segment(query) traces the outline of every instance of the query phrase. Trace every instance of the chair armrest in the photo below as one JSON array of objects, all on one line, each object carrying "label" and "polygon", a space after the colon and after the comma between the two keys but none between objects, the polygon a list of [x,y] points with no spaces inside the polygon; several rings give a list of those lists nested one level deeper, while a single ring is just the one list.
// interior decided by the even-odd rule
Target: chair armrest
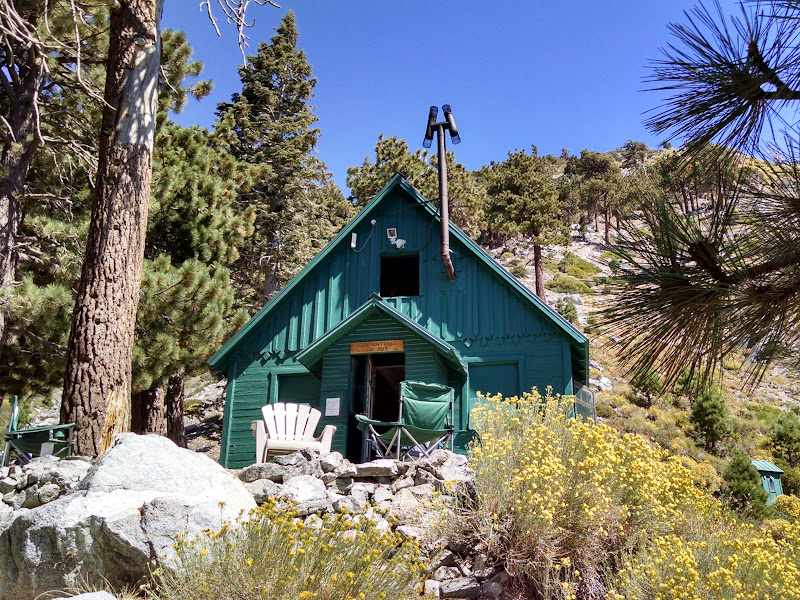
[{"label": "chair armrest", "polygon": [[256,439],[256,454],[255,452],[256,463],[260,463],[265,462],[264,455],[267,437],[267,433],[264,421],[263,420],[251,421],[251,430],[253,435]]},{"label": "chair armrest", "polygon": [[332,443],[333,436],[337,428],[336,426],[329,424],[324,427],[322,432],[318,440],[322,444],[322,448],[320,454],[325,454],[330,453],[330,450]]}]

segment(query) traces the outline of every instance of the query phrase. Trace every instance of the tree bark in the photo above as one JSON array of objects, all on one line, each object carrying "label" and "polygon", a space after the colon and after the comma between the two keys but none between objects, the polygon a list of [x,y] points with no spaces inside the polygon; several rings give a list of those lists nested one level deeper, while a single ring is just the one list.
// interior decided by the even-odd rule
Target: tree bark
[{"label": "tree bark", "polygon": [[181,372],[170,376],[167,387],[166,398],[166,407],[167,437],[180,447],[187,448],[185,433],[184,418],[184,392],[185,374]]},{"label": "tree bark", "polygon": [[605,206],[604,231],[604,235],[605,243],[610,245],[610,234],[611,220],[612,216],[610,207],[607,202]]},{"label": "tree bark", "polygon": [[148,389],[133,393],[131,399],[131,431],[138,434],[144,434],[151,433],[161,435],[165,435],[167,431],[167,426],[165,412],[165,397],[163,384],[156,382]]},{"label": "tree bark", "polygon": [[544,280],[544,275],[542,263],[542,257],[541,246],[537,245],[534,245],[534,263],[535,285],[535,294],[545,301]]},{"label": "tree bark", "polygon": [[593,206],[594,216],[594,224],[595,232],[598,233],[599,231],[598,208],[598,203],[599,202],[595,201]]},{"label": "tree bark", "polygon": [[97,180],[86,250],[69,339],[61,411],[61,422],[75,422],[76,451],[81,455],[100,456],[112,444],[115,434],[128,430],[130,419],[131,362],[136,311],[139,297],[150,188],[160,54],[160,22],[163,0],[124,0],[112,10],[103,117],[100,139]]}]

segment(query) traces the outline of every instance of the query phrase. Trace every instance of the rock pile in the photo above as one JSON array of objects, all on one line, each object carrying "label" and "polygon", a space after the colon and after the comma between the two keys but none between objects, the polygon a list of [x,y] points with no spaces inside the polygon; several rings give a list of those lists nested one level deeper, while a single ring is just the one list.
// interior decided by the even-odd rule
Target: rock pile
[{"label": "rock pile", "polygon": [[259,504],[272,499],[287,506],[292,505],[300,516],[322,511],[329,512],[345,510],[349,513],[375,519],[379,527],[393,527],[381,514],[396,518],[394,527],[403,535],[424,542],[423,549],[430,556],[425,591],[428,597],[498,599],[508,578],[503,566],[491,564],[481,547],[429,539],[426,533],[427,509],[435,492],[446,494],[467,487],[473,478],[466,457],[439,449],[429,456],[411,464],[384,458],[361,464],[352,464],[337,452],[320,457],[309,451],[275,458],[273,462],[248,466],[236,473]]},{"label": "rock pile", "polygon": [[355,465],[336,453],[319,456],[311,452],[301,452],[230,472],[202,455],[178,448],[164,437],[125,434],[101,460],[40,458],[23,467],[13,466],[0,471],[0,599],[33,598],[39,593],[71,587],[82,579],[93,581],[101,577],[116,587],[142,579],[154,566],[171,566],[176,558],[173,546],[178,538],[216,528],[269,499],[304,516],[319,512],[346,512],[376,521],[379,528],[394,528],[404,536],[421,541],[430,561],[425,587],[430,596],[445,598],[498,598],[507,577],[503,567],[491,564],[480,545],[456,544],[431,539],[427,526],[433,492],[446,494],[468,488],[473,475],[466,458],[440,449],[429,457],[412,463],[383,459]]},{"label": "rock pile", "polygon": [[369,504],[385,509],[392,515],[405,522],[416,522],[422,515],[425,501],[433,496],[434,491],[444,493],[458,485],[471,480],[471,473],[466,457],[438,449],[429,457],[410,464],[385,458],[362,464],[353,464],[336,452],[319,457],[308,451],[276,457],[273,462],[252,465],[239,471],[238,475],[259,504],[271,498],[288,505],[292,504],[301,516],[320,511],[335,512],[346,510],[352,514],[363,514]]},{"label": "rock pile", "polygon": [[[55,499],[30,509],[22,507],[12,513],[13,520],[0,536],[0,598],[7,600],[35,598],[44,592],[74,587],[85,582],[101,584],[105,581],[118,588],[140,580],[158,565],[171,566],[177,558],[173,545],[183,536],[193,536],[205,530],[217,530],[225,523],[254,508],[255,502],[242,483],[222,467],[204,456],[178,447],[165,437],[125,434],[118,437],[116,445],[94,464],[80,483]],[[48,497],[42,495],[44,476],[52,471],[45,463],[34,463],[34,467],[22,469],[19,481],[26,482],[20,491],[11,492],[15,503],[31,485],[37,485],[36,500],[40,502]],[[52,470],[59,473],[70,464],[83,462],[65,460]],[[32,472],[39,477],[37,484],[27,485]]]},{"label": "rock pile", "polygon": [[31,509],[50,502],[77,487],[91,469],[90,459],[81,457],[73,457],[63,460],[49,455],[35,459],[23,466],[14,465],[0,468],[0,493],[2,500],[0,507],[0,531],[4,530],[13,519],[13,512],[23,508]]}]

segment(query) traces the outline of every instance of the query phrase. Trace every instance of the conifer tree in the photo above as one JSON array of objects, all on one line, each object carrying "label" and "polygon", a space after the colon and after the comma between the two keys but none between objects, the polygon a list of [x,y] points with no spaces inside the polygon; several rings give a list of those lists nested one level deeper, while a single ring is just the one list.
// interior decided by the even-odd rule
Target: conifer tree
[{"label": "conifer tree", "polygon": [[722,392],[715,383],[706,384],[693,402],[691,408],[690,419],[696,430],[702,438],[706,450],[711,453],[715,452],[717,443],[729,432],[727,421],[727,409]]},{"label": "conifer tree", "polygon": [[[252,233],[253,208],[238,212],[237,195],[252,185],[251,168],[216,147],[215,138],[201,128],[183,128],[167,122],[158,133],[155,155],[152,202],[149,221],[141,299],[137,313],[136,336],[133,358],[132,430],[139,432],[167,433],[177,443],[183,443],[182,406],[184,377],[200,367],[233,329],[243,324],[247,314],[234,309],[234,288],[230,285],[229,268],[238,258],[238,245]],[[165,421],[165,413],[172,417]]]},{"label": "conifer tree", "polygon": [[[757,383],[771,361],[786,360],[797,365],[800,336],[800,220],[797,208],[800,177],[800,146],[796,114],[791,110],[800,100],[800,66],[797,41],[800,30],[800,2],[775,0],[762,3],[744,3],[732,18],[725,15],[717,3],[688,10],[682,23],[669,24],[673,39],[662,51],[661,58],[653,62],[650,80],[663,99],[645,124],[656,134],[666,134],[686,147],[679,156],[687,170],[677,175],[688,184],[646,196],[642,203],[645,226],[629,227],[616,251],[630,265],[621,276],[627,284],[606,312],[606,323],[615,326],[614,337],[620,340],[621,353],[635,371],[657,366],[672,381],[687,366],[710,377],[719,370],[726,354],[753,347],[755,360],[747,362],[753,383]],[[697,188],[708,210],[699,215],[694,209],[698,194],[683,195]]]},{"label": "conifer tree", "polygon": [[[381,190],[395,173],[401,173],[426,199],[437,202],[439,195],[436,154],[431,156],[425,151],[417,150],[412,153],[406,142],[395,137],[384,138],[380,133],[375,150],[375,162],[367,156],[361,166],[348,168],[347,184],[351,190],[351,200],[362,206],[371,199]],[[486,231],[486,190],[462,164],[456,162],[454,153],[447,151],[449,218],[473,239],[479,240]]]},{"label": "conifer tree", "polygon": [[542,245],[567,245],[570,241],[568,230],[562,221],[564,206],[560,200],[558,186],[553,176],[551,163],[534,153],[528,154],[524,150],[511,153],[503,163],[491,163],[483,172],[489,198],[490,209],[489,216],[490,230],[511,235],[519,233],[530,237],[534,250],[535,290],[538,296],[544,300],[544,276],[542,264]]},{"label": "conifer tree", "polygon": [[776,455],[784,460],[794,467],[800,467],[800,420],[793,412],[784,412],[779,417],[771,429],[769,433],[770,442]]},{"label": "conifer tree", "polygon": [[252,310],[257,308],[307,262],[331,237],[351,214],[350,208],[325,167],[313,154],[320,132],[313,126],[317,119],[310,102],[316,82],[304,52],[297,48],[298,32],[293,11],[288,11],[268,43],[260,42],[255,55],[248,57],[248,64],[238,69],[243,91],[233,95],[231,101],[218,105],[219,129],[223,123],[231,127],[226,146],[235,159],[260,167],[254,186],[239,198],[241,205],[255,208],[255,232],[240,249],[241,257],[233,270],[238,288],[244,293],[240,303]]},{"label": "conifer tree", "polygon": [[732,508],[742,513],[759,519],[765,513],[768,494],[763,488],[759,471],[753,466],[749,457],[741,450],[735,449],[732,454],[732,458],[722,473],[723,480],[727,483],[727,496]]}]

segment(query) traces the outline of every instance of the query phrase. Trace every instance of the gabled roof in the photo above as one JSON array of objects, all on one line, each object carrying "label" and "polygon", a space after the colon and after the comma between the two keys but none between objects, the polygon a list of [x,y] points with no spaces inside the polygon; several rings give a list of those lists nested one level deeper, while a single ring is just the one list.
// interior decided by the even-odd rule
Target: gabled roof
[{"label": "gabled roof", "polygon": [[752,459],[752,464],[757,470],[761,472],[784,473],[784,471],[775,465],[771,461],[756,459]]},{"label": "gabled roof", "polygon": [[[439,211],[414,188],[400,173],[396,173],[383,188],[311,261],[208,360],[208,364],[217,371],[224,372],[230,351],[265,319],[284,297],[288,296],[301,280],[329,255],[335,247],[349,238],[352,232],[365,220],[372,209],[398,187],[402,189],[431,215],[436,221],[440,221]],[[551,319],[570,339],[573,369],[581,382],[588,383],[588,338],[505,269],[475,242],[450,221],[449,227],[451,236],[471,250],[478,260],[496,274],[539,310]]]},{"label": "gabled roof", "polygon": [[350,315],[302,351],[295,356],[297,360],[317,376],[321,376],[322,370],[322,359],[325,351],[331,346],[372,316],[379,314],[387,315],[431,344],[448,362],[459,374],[466,378],[467,372],[467,364],[462,361],[454,347],[437,337],[384,302],[376,295],[372,295],[366,302]]}]

